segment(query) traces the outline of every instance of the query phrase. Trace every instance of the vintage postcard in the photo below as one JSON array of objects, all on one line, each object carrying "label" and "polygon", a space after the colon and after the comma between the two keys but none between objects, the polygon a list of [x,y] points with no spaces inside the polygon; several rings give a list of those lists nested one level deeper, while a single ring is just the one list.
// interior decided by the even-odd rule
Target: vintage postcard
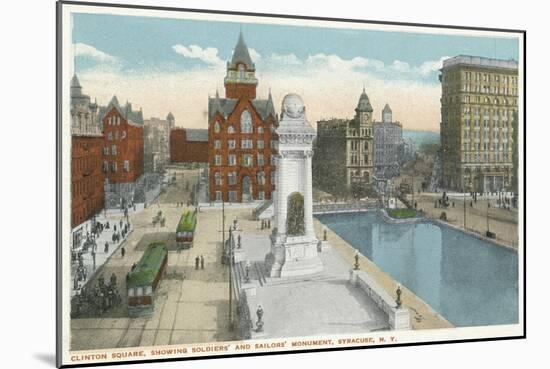
[{"label": "vintage postcard", "polygon": [[297,352],[311,350],[525,337],[524,240],[524,31],[436,26],[300,17],[278,17],[224,12],[59,2],[58,13],[58,366]]}]

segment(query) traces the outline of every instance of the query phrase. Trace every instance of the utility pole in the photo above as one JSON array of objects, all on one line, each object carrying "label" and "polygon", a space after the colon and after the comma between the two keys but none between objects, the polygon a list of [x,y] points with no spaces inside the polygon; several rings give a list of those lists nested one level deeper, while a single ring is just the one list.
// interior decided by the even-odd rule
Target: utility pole
[{"label": "utility pole", "polygon": [[463,203],[464,215],[463,213],[464,219],[464,229],[466,229],[466,196],[464,180],[463,178]]},{"label": "utility pole", "polygon": [[489,208],[491,207],[491,203],[489,202],[489,198],[487,198],[487,234],[489,234]]}]

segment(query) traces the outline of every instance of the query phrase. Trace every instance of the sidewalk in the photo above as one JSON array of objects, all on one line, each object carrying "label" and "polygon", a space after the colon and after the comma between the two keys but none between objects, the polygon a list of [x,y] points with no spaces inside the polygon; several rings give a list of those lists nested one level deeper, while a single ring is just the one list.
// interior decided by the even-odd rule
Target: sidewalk
[{"label": "sidewalk", "polygon": [[[120,225],[119,221],[123,219],[123,227],[126,221],[121,210],[111,211],[107,210],[107,218],[103,215],[96,217],[96,221],[105,225],[107,221],[110,223],[110,229],[104,229],[96,240],[97,247],[95,251],[95,269],[91,249],[82,254],[83,258],[83,265],[86,267],[87,275],[86,281],[78,281],[79,290],[85,286],[101,268],[114,253],[118,251],[119,247],[123,244],[134,229],[131,219],[130,220],[130,226],[126,235],[117,242],[112,242],[112,237],[115,232],[114,225],[116,224],[117,228],[117,232],[120,236]],[[71,267],[71,298],[77,293],[73,285],[76,271],[78,264],[77,260]],[[143,211],[143,203],[139,208],[136,203],[136,213]],[[106,242],[110,243],[109,244],[108,252],[104,252]],[[131,209],[129,216],[135,213]],[[76,251],[81,250],[81,247],[74,250]]]}]

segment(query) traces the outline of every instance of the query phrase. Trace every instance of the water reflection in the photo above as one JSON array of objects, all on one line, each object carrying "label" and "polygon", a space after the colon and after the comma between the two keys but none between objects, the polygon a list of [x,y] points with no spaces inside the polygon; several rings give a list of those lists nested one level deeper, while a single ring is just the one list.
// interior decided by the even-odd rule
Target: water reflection
[{"label": "water reflection", "polygon": [[318,218],[341,237],[370,259],[383,270],[419,296],[455,326],[473,326],[518,323],[518,267],[517,254],[510,250],[492,244],[447,227],[441,226],[427,222],[415,224],[388,224],[374,213],[320,214]]}]

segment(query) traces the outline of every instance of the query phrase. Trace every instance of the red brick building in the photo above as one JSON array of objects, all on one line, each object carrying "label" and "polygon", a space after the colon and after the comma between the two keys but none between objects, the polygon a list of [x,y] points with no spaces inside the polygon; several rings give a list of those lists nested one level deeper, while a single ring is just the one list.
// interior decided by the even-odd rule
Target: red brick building
[{"label": "red brick building", "polygon": [[190,163],[194,162],[203,163],[208,163],[209,150],[208,133],[208,129],[195,129],[173,128],[170,132],[170,159],[171,163]]},{"label": "red brick building", "polygon": [[[76,75],[71,79],[71,201],[71,228],[77,228],[96,214],[104,208],[104,178],[102,170],[102,157],[103,137],[100,123],[97,117],[97,104],[91,102],[89,96],[82,94],[82,88]],[[75,229],[74,247],[78,247],[80,240],[84,235],[82,229]]]},{"label": "red brick building", "polygon": [[220,98],[218,92],[214,98],[209,98],[208,110],[209,122],[208,134],[209,142],[208,162],[209,166],[209,191],[210,201],[221,201],[240,202],[254,200],[271,199],[275,181],[275,171],[274,160],[277,119],[271,95],[265,100],[256,99],[256,89],[258,82],[255,76],[255,66],[251,59],[241,32],[231,60],[227,65],[227,72],[224,81],[226,98]]},{"label": "red brick building", "polygon": [[127,102],[125,106],[120,106],[115,95],[108,106],[100,112],[103,126],[103,146],[102,150],[103,158],[102,167],[111,202],[111,207],[113,201],[123,205],[134,201],[134,194],[137,185],[144,173],[144,151],[143,128],[143,115],[141,110],[133,112],[131,104]]}]

